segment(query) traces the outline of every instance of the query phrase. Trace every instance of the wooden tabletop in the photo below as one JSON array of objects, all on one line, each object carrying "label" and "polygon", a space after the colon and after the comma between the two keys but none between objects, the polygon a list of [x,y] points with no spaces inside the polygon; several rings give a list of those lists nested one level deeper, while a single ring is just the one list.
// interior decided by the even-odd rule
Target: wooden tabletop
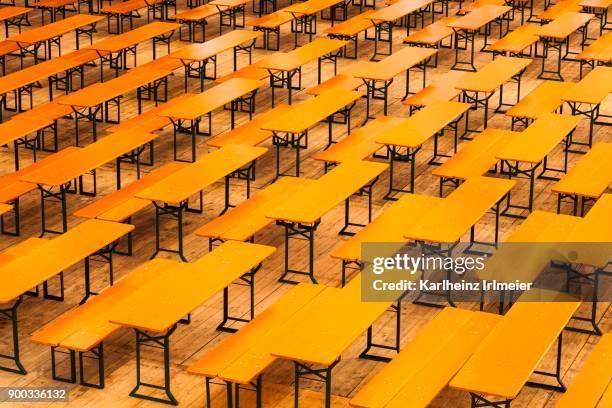
[{"label": "wooden tabletop", "polygon": [[505,146],[517,137],[521,133],[511,131],[492,128],[486,128],[478,136],[471,141],[462,145],[458,152],[438,167],[432,169],[432,175],[446,178],[464,180],[477,176],[484,175],[499,162],[497,155]]},{"label": "wooden tabletop", "polygon": [[506,115],[513,117],[522,118],[536,119],[549,113],[554,113],[564,102],[561,96],[576,84],[572,82],[542,81],[539,86],[521,99],[518,103],[511,107],[506,111]]},{"label": "wooden tabletop", "polygon": [[53,124],[55,120],[47,117],[34,117],[24,120],[17,118],[9,120],[0,124],[0,141],[1,145],[5,145],[22,138],[30,136],[33,140],[36,136],[37,131],[45,128]]},{"label": "wooden tabletop", "polygon": [[387,81],[415,66],[425,61],[436,54],[437,50],[428,48],[405,46],[400,50],[395,52],[391,55],[378,62],[366,61],[356,67],[351,72],[354,77],[370,80],[376,80]]},{"label": "wooden tabletop", "polygon": [[502,38],[489,45],[488,49],[493,51],[513,53],[517,54],[523,51],[527,48],[531,46],[539,40],[538,32],[540,29],[540,25],[530,24],[526,24],[521,26],[520,26],[510,32]]},{"label": "wooden tabletop", "polygon": [[215,218],[197,230],[195,234],[199,236],[226,240],[246,241],[275,221],[265,215],[286,197],[296,193],[300,190],[314,184],[316,180],[297,177],[283,177],[261,190],[247,200],[241,203],[224,214]]},{"label": "wooden tabletop", "polygon": [[153,201],[177,205],[193,195],[198,193],[212,184],[255,160],[264,154],[268,150],[265,148],[240,145],[229,145],[212,152],[165,178],[158,183],[138,193],[136,197]]},{"label": "wooden tabletop", "polygon": [[84,14],[78,14],[62,20],[29,30],[22,33],[11,36],[4,41],[16,42],[21,47],[37,44],[62,35],[81,27],[93,24],[105,18],[103,16],[99,16]]},{"label": "wooden tabletop", "polygon": [[518,74],[529,66],[533,61],[533,59],[513,57],[506,57],[500,56],[476,72],[472,73],[467,73],[458,80],[455,86],[458,89],[466,91],[485,92],[489,93],[494,91],[502,85],[511,80],[513,76]]},{"label": "wooden tabletop", "polygon": [[283,12],[289,13],[292,15],[308,15],[315,14],[321,11],[328,9],[337,4],[342,2],[344,0],[308,0],[301,3],[296,3],[282,9]]},{"label": "wooden tabletop", "polygon": [[32,8],[12,6],[7,6],[0,8],[0,21],[2,21],[28,13],[33,10]]},{"label": "wooden tabletop", "polygon": [[250,30],[234,30],[220,36],[200,44],[191,44],[169,54],[171,58],[179,59],[185,63],[189,63],[197,61],[204,61],[216,55],[240,45],[254,40],[263,35],[263,33]]},{"label": "wooden tabletop", "polygon": [[556,193],[565,194],[578,195],[583,197],[598,198],[606,191],[612,182],[612,143],[605,143],[601,142],[594,144],[592,148],[572,167],[564,177],[552,186],[551,190]]},{"label": "wooden tabletop", "polygon": [[416,223],[412,225],[403,232],[406,239],[445,244],[454,244],[492,208],[500,200],[507,194],[516,183],[515,180],[502,179],[479,176],[468,179],[464,182],[439,204],[430,211]]},{"label": "wooden tabletop", "polygon": [[604,63],[608,63],[612,61],[612,31],[604,34],[597,39],[589,45],[575,57],[579,60],[592,61],[596,61]]},{"label": "wooden tabletop", "polygon": [[122,237],[134,229],[134,225],[97,220],[87,220],[65,233],[47,241],[42,245],[0,266],[0,278],[3,283],[0,287],[0,303],[7,303],[81,261],[92,254]]},{"label": "wooden tabletop", "polygon": [[331,53],[337,51],[348,44],[348,41],[325,38],[318,38],[311,42],[286,53],[277,53],[273,54],[261,62],[259,66],[266,69],[281,71],[293,71],[306,64]]},{"label": "wooden tabletop", "polygon": [[450,387],[479,394],[486,394],[511,399],[516,397],[549,349],[556,343],[557,338],[581,303],[579,302],[560,301],[556,302],[518,301],[511,308],[481,344],[473,355],[450,382]]},{"label": "wooden tabletop", "polygon": [[275,334],[289,318],[315,298],[327,288],[323,285],[317,285],[306,283],[300,283],[287,291],[277,300],[260,313],[254,320],[243,327],[236,333],[226,338],[196,362],[188,367],[187,371],[192,374],[214,378],[218,377],[234,383],[247,384],[276,359],[268,353],[268,349],[272,344],[271,340]]},{"label": "wooden tabletop", "polygon": [[542,162],[546,156],[572,132],[581,120],[579,116],[565,115],[559,115],[550,113],[540,117],[533,122],[528,128],[521,132],[497,154],[498,159],[502,160],[523,162],[536,164]]},{"label": "wooden tabletop", "polygon": [[368,408],[379,407],[425,407],[445,388],[452,377],[478,346],[482,340],[496,325],[502,317],[491,313],[477,312],[459,308],[446,307],[425,325],[391,362],[385,365],[372,377],[367,382],[349,402],[352,407]]},{"label": "wooden tabletop", "polygon": [[76,178],[113,160],[157,138],[156,134],[134,131],[123,131],[113,133],[83,148],[80,148],[71,153],[66,155],[60,160],[55,161],[49,165],[25,175],[20,179],[23,181],[48,186],[61,186],[70,182]]},{"label": "wooden tabletop", "polygon": [[405,119],[398,125],[381,133],[376,139],[376,142],[380,144],[412,148],[416,148],[420,146],[451,123],[459,118],[472,107],[470,104],[451,101],[446,102],[436,102],[428,105],[411,116]]},{"label": "wooden tabletop", "polygon": [[147,85],[170,75],[172,71],[163,69],[147,68],[133,69],[118,77],[102,83],[96,83],[56,99],[57,103],[80,109],[87,108],[93,108],[107,101]]},{"label": "wooden tabletop", "polygon": [[316,97],[292,106],[288,112],[280,116],[262,124],[262,129],[270,131],[293,133],[301,133],[314,126],[334,113],[360,99],[362,94],[359,92],[336,89],[332,89]]},{"label": "wooden tabletop", "polygon": [[0,78],[0,95],[13,91],[30,84],[41,81],[47,80],[47,78],[92,61],[100,57],[94,51],[85,49],[80,49],[64,55],[56,57],[50,60],[40,62],[37,64],[26,67],[25,68],[8,74]]},{"label": "wooden tabletop", "polygon": [[206,145],[219,148],[231,144],[243,144],[252,146],[256,146],[268,140],[272,137],[272,133],[268,131],[261,129],[262,124],[272,119],[280,116],[286,113],[290,110],[290,106],[285,104],[280,104],[273,108],[268,110],[254,117],[254,118],[240,126],[209,139],[206,143]]},{"label": "wooden tabletop", "polygon": [[376,23],[385,22],[392,22],[400,19],[403,17],[428,6],[434,2],[434,0],[400,0],[386,7],[376,10],[368,16],[368,19]]},{"label": "wooden tabletop", "polygon": [[415,223],[429,211],[444,200],[442,198],[424,195],[410,194],[405,194],[390,206],[385,208],[383,212],[370,223],[362,229],[357,232],[354,236],[343,242],[330,252],[330,256],[334,258],[352,261],[361,261],[362,257],[361,252],[363,243],[370,243],[379,242],[383,243],[398,242],[405,242],[404,234],[409,225]]},{"label": "wooden tabletop", "polygon": [[612,373],[609,371],[612,366],[612,333],[605,333],[598,341],[596,345],[587,358],[585,363],[581,366],[580,370],[569,386],[567,391],[561,396],[556,405],[557,408],[573,408],[579,406],[601,407],[602,408],[611,406],[612,400]]},{"label": "wooden tabletop", "polygon": [[599,66],[594,69],[576,84],[562,95],[562,99],[567,102],[583,103],[595,105],[600,104],[612,91],[612,67]]},{"label": "wooden tabletop", "polygon": [[229,9],[236,8],[244,5],[248,3],[250,1],[248,0],[214,0],[207,3],[209,5],[217,6],[222,8]]},{"label": "wooden tabletop", "polygon": [[575,227],[571,229],[563,241],[568,244],[562,247],[575,264],[581,264],[597,268],[605,269],[612,256],[612,218],[610,214],[612,210],[612,194],[608,193],[602,195],[584,217],[581,222],[578,222]]},{"label": "wooden tabletop", "polygon": [[180,262],[161,258],[156,258],[138,266],[113,284],[100,291],[98,295],[81,305],[68,311],[32,335],[32,341],[54,347],[58,346],[86,353],[95,346],[122,327],[108,321],[108,316],[118,302],[137,290],[144,284],[167,272],[172,268],[177,266]]},{"label": "wooden tabletop", "polygon": [[383,146],[376,142],[376,138],[382,133],[394,129],[407,119],[390,116],[380,116],[375,119],[370,121],[365,125],[353,131],[350,136],[342,139],[316,155],[314,159],[332,163],[338,163],[349,160],[366,160],[373,154],[380,150]]},{"label": "wooden tabletop", "polygon": [[564,39],[589,22],[595,16],[592,14],[577,12],[566,12],[551,22],[540,27],[537,34],[541,37],[560,39]]},{"label": "wooden tabletop", "polygon": [[301,190],[280,200],[274,208],[267,212],[266,216],[272,219],[307,224],[313,224],[329,211],[376,178],[388,168],[387,164],[374,162],[353,160],[344,162]]},{"label": "wooden tabletop", "polygon": [[164,332],[237,279],[258,265],[275,252],[276,248],[257,244],[229,241],[192,263],[182,263],[170,271],[140,287],[118,305],[109,317],[109,321],[120,325],[159,333]]},{"label": "wooden tabletop", "polygon": [[480,29],[489,23],[509,12],[513,8],[506,6],[494,5],[490,4],[486,4],[475,9],[467,14],[447,23],[449,27],[460,30],[474,31]]},{"label": "wooden tabletop", "polygon": [[392,302],[362,302],[361,297],[361,282],[360,275],[356,275],[348,285],[338,291],[325,291],[289,319],[283,327],[283,336],[270,347],[271,354],[280,358],[326,367],[334,363],[347,348],[372,325],[375,320],[387,310]]},{"label": "wooden tabletop", "polygon": [[256,90],[264,84],[264,81],[240,78],[233,78],[203,92],[187,98],[160,112],[159,116],[170,118],[176,120],[196,120],[234,100],[252,92]]},{"label": "wooden tabletop", "polygon": [[156,21],[134,29],[124,33],[107,37],[102,40],[96,42],[88,48],[99,51],[103,51],[111,53],[115,53],[124,49],[161,35],[169,33],[180,28],[182,24],[168,22]]},{"label": "wooden tabletop", "polygon": [[375,13],[375,10],[368,10],[364,12],[348,19],[344,21],[337,22],[337,23],[323,30],[323,33],[328,34],[344,35],[349,36],[354,36],[360,33],[373,26],[373,24],[369,17],[371,14]]}]

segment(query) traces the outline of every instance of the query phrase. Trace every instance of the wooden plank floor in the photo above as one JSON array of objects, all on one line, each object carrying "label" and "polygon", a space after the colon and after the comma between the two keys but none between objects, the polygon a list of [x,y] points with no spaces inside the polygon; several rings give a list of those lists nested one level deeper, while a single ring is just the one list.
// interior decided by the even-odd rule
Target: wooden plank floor
[{"label": "wooden plank floor", "polygon": [[[44,301],[39,298],[27,298],[19,311],[22,360],[29,373],[23,376],[0,372],[0,386],[29,386],[34,387],[69,386],[71,403],[54,404],[75,407],[130,406],[161,406],[127,396],[135,382],[134,333],[123,329],[105,342],[107,383],[104,391],[51,381],[49,348],[31,343],[29,339],[33,332],[75,306],[81,298],[83,287],[82,264],[65,272],[67,290],[65,302]],[[171,338],[172,390],[182,406],[204,406],[204,385],[200,378],[186,374],[185,368],[227,336],[214,330],[220,319],[222,302],[220,294],[193,312],[191,325],[180,326]],[[361,337],[343,355],[342,360],[334,370],[333,387],[334,407],[348,406],[348,399],[384,364],[356,358],[366,341]],[[290,287],[276,282],[282,271],[283,253],[283,235],[280,227],[272,226],[256,236],[257,242],[278,247],[277,251],[258,274],[256,290],[257,312],[261,312]],[[337,235],[343,220],[343,207],[338,207],[324,217],[316,235],[315,256],[316,274],[322,284],[339,286],[340,264],[328,254],[343,238]],[[194,235],[193,231],[220,213],[223,203],[223,184],[219,183],[205,192],[205,214],[187,214],[185,221],[185,245],[187,259],[194,260],[207,253],[207,241]],[[154,210],[148,209],[133,219],[136,226],[134,257],[115,256],[115,276],[120,277],[149,258],[154,248]],[[264,407],[292,407],[293,369],[290,364],[280,362],[269,369],[264,376]],[[597,341],[598,337],[567,332],[564,336],[565,346],[562,367],[564,380],[569,384]],[[32,193],[21,199],[23,234],[16,238],[0,236],[0,249],[6,248],[28,237],[37,236],[40,230],[39,193]],[[439,310],[408,304],[402,308],[402,344],[406,344]],[[311,157],[325,147],[327,127],[321,124],[311,134],[309,146],[302,163],[303,177],[319,177],[323,172],[323,165]],[[417,158],[416,193],[437,195],[438,183],[427,163],[432,152],[432,143],[428,142]],[[550,407],[558,397],[554,392],[524,388],[512,407]],[[265,143],[270,152],[257,163],[256,190],[270,183],[274,170],[274,153],[272,143]],[[535,208],[555,212],[556,198],[550,191],[551,182],[538,180],[536,184]],[[162,381],[160,353],[145,351],[143,380],[158,383]],[[389,114],[407,117],[407,109],[400,101],[404,91],[404,77],[397,77],[391,87]],[[469,407],[467,394],[445,389],[432,405],[436,407]],[[172,132],[168,128],[156,142],[156,166],[172,160]],[[311,407],[322,406],[321,384],[304,382],[300,406]],[[114,164],[108,164],[98,171],[98,189],[101,196],[115,190]],[[454,58],[453,50],[443,49],[440,53],[438,68],[428,70],[428,82],[448,71]],[[391,313],[375,325],[376,338],[389,341],[394,336]],[[524,76],[522,96],[538,85],[539,61],[534,61]],[[232,313],[246,313],[248,298],[246,290],[232,288]],[[379,213],[389,203],[382,199],[389,180],[384,176],[374,190],[375,213]],[[229,129],[229,112],[219,111],[213,114],[213,130],[216,135]],[[72,145],[74,128],[70,121],[62,120],[60,124],[60,142],[62,147]],[[478,240],[492,239],[493,216],[486,216],[478,227]],[[135,95],[128,95],[122,101],[122,118],[134,117],[137,113]],[[303,89],[316,84],[316,62],[303,67]],[[257,114],[270,108],[270,89],[265,85],[257,96]],[[10,173],[13,169],[11,148],[4,148],[0,158],[0,174]],[[170,97],[183,93],[183,73],[177,70],[170,80]],[[91,202],[92,197],[68,196],[68,214]],[[102,288],[108,284],[107,272],[100,266],[92,272],[94,288]],[[232,55],[228,52],[218,58],[219,76],[232,70]],[[601,328],[608,332],[612,327],[607,303],[600,303]],[[367,207],[365,199],[356,199],[352,205],[356,219],[365,219]],[[138,63],[143,64],[152,58],[150,42],[138,46]],[[565,62],[563,73],[567,80],[578,81],[578,64]],[[489,126],[510,129],[510,119],[498,113],[489,121]],[[281,51],[293,49],[293,36],[285,25],[281,41]],[[164,241],[169,245],[175,235],[175,223],[165,221],[163,228]],[[501,218],[501,240],[519,223],[513,219]],[[612,130],[596,126],[595,141],[612,141]],[[244,199],[244,185],[234,180],[231,191],[234,202]],[[9,346],[8,325],[0,321],[0,349]],[[373,43],[360,41],[360,60],[369,59],[373,50]],[[360,124],[364,116],[364,102],[360,101],[354,110],[353,123]],[[306,257],[306,246],[293,248],[292,258],[298,263]],[[43,87],[34,92],[35,105],[47,101],[47,89]],[[225,406],[223,387],[215,386],[215,406]],[[63,53],[74,48],[74,36],[70,34],[63,37]],[[288,170],[293,164],[293,152],[283,151],[283,167]],[[476,65],[480,68],[491,60],[491,54],[477,53]],[[395,50],[400,49],[405,30],[396,29],[394,36]],[[98,68],[92,67],[87,69],[87,84],[98,80]],[[210,39],[218,34],[218,20],[212,19],[207,31]],[[252,394],[243,391],[242,406],[253,406]],[[526,198],[527,187],[524,181],[512,193]],[[346,126],[336,125],[334,135],[337,140],[346,134]],[[105,22],[101,22],[95,39],[107,37]],[[203,155],[207,150],[204,136],[198,140],[198,154]],[[583,120],[577,133],[580,139],[586,136],[587,122]],[[340,59],[338,65],[339,72],[356,62]],[[420,87],[421,76],[412,74],[412,90]],[[254,61],[272,52],[257,49],[252,56]],[[470,114],[473,126],[482,122],[482,113]],[[303,91],[295,94],[294,103],[310,98]],[[400,179],[408,182],[407,166],[400,166]],[[451,151],[451,137],[443,139],[442,150]],[[135,172],[125,165],[126,180],[134,180]],[[324,79],[333,76],[331,66],[323,66]],[[382,104],[378,101],[373,104],[373,113],[382,114]],[[187,155],[188,139],[184,138],[179,151]],[[558,149],[553,156],[552,165],[559,163],[562,155]],[[8,72],[18,70],[18,61],[8,63]],[[177,34],[171,46],[175,50],[186,44],[177,41]],[[68,225],[73,226],[82,221],[71,215]],[[286,90],[277,93],[278,102],[286,99]],[[35,25],[40,25],[39,11],[31,18]],[[247,57],[239,56],[239,67],[248,64]],[[550,369],[554,361],[552,354],[544,362]],[[507,98],[515,96],[514,86],[506,91]],[[190,91],[197,92],[198,86],[195,80],[190,85]],[[29,154],[22,153],[24,166],[29,163]],[[318,21],[319,33],[329,23]],[[609,100],[603,107],[603,112],[611,112]],[[461,307],[476,309],[476,304],[464,303]],[[246,114],[238,114],[239,122],[247,120]],[[572,154],[569,161],[572,166],[578,157]],[[357,8],[349,7],[352,16],[358,12]],[[60,217],[56,216],[50,219],[57,224]],[[587,305],[583,305],[582,313],[589,311]],[[145,110],[153,105],[145,101]],[[542,8],[541,0],[535,6]],[[186,7],[181,0],[180,9]]]}]

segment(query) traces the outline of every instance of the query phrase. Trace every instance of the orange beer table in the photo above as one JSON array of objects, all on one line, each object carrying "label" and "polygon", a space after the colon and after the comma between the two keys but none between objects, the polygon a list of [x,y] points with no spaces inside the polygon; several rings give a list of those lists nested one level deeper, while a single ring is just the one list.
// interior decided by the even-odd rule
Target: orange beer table
[{"label": "orange beer table", "polygon": [[343,116],[346,121],[349,131],[351,123],[350,118],[352,108],[361,97],[360,92],[337,89],[332,89],[300,104],[292,106],[287,112],[263,123],[260,128],[273,133],[273,143],[276,147],[276,177],[283,175],[280,168],[280,146],[294,148],[296,153],[295,174],[298,178],[300,174],[300,151],[308,146],[308,130],[322,121],[328,121],[328,146],[333,143],[332,125],[334,115],[339,114]]},{"label": "orange beer table", "polygon": [[[182,48],[170,54],[169,57],[180,60],[185,70],[185,92],[187,92],[187,84],[188,78],[198,78],[200,83],[200,90],[204,91],[204,79],[215,80],[217,77],[217,56],[223,52],[228,50],[233,49],[233,68],[235,72],[237,68],[237,57],[239,53],[247,54],[249,59],[249,65],[251,62],[251,53],[255,43],[256,39],[263,34],[247,30],[235,30],[201,44],[192,44]],[[213,73],[207,76],[207,65],[212,64]]]},{"label": "orange beer table", "polygon": [[[475,71],[478,69],[474,66],[475,44],[475,40],[478,33],[484,28],[484,44],[480,52],[485,51],[488,44],[488,35],[492,30],[491,25],[496,22],[499,26],[499,38],[503,38],[503,33],[509,31],[509,20],[505,15],[511,11],[512,7],[491,4],[487,4],[479,7],[467,14],[451,21],[447,25],[453,29],[455,33],[455,61],[451,68],[452,70]],[[465,60],[460,60],[460,49],[468,50],[470,54],[469,59]],[[465,42],[463,48],[459,45],[461,41]],[[506,27],[505,31],[503,26],[506,21]]]},{"label": "orange beer table", "polygon": [[[140,178],[140,171],[139,158],[146,145],[158,136],[150,133],[131,131],[123,131],[114,133],[102,139],[83,148],[78,148],[50,164],[22,176],[22,181],[38,185],[41,195],[41,235],[47,233],[60,234],[67,231],[67,204],[66,193],[71,192],[77,193],[87,196],[95,196],[97,192],[96,169],[109,161],[116,161],[117,190],[121,187],[121,163],[135,163],[137,168],[137,177]],[[46,207],[50,202],[57,202],[61,205],[62,228],[60,231],[47,228]],[[84,178],[87,174],[92,176],[93,187],[91,191],[86,191],[84,187]]]},{"label": "orange beer table", "polygon": [[[158,113],[162,117],[166,118],[174,125],[174,160],[183,161],[177,157],[177,135],[182,132],[191,136],[191,157],[188,161],[194,162],[196,158],[196,134],[212,135],[212,112],[229,104],[231,113],[231,126],[233,130],[235,123],[235,114],[243,104],[247,106],[250,119],[255,109],[255,97],[259,88],[263,85],[263,81],[251,79],[233,78],[214,87],[204,92],[187,97]],[[208,128],[206,132],[200,131],[200,123],[204,117],[208,117]]]},{"label": "orange beer table", "polygon": [[[584,49],[588,35],[588,25],[590,21],[594,16],[591,14],[576,12],[567,12],[549,23],[540,27],[538,34],[543,45],[543,57],[541,60],[541,71],[538,78],[564,81],[561,71],[563,60],[573,61],[572,55],[579,54],[570,50],[570,38],[573,33],[581,33],[580,47],[581,51]],[[551,70],[545,66],[549,55],[556,51],[557,55],[556,68]]]},{"label": "orange beer table", "polygon": [[[256,159],[262,156],[268,150],[265,148],[240,145],[228,145],[206,155],[202,158],[174,172],[170,175],[158,181],[136,194],[136,198],[152,201],[156,210],[156,247],[152,259],[160,252],[167,252],[177,254],[182,260],[186,261],[183,251],[183,217],[185,212],[203,213],[203,190],[219,180],[225,180],[225,201],[222,214],[233,206],[230,202],[230,192],[229,179],[234,177],[246,180],[247,187],[246,196],[250,197],[250,182],[254,169]],[[178,233],[178,249],[171,249],[162,246],[160,241],[161,233],[161,226],[160,222],[162,218],[170,218],[177,221]],[[199,196],[199,208],[189,208],[189,200],[194,196]]]},{"label": "orange beer table", "polygon": [[[76,43],[76,48],[79,48],[79,39],[82,35],[86,35],[91,40],[97,24],[104,17],[85,14],[78,14],[60,21],[36,28],[27,31],[10,37],[4,41],[9,41],[17,45],[22,58],[28,55],[33,55],[35,64],[41,59],[52,59],[52,46],[56,46],[60,56],[61,54],[61,40],[62,36],[72,31],[75,31]],[[40,48],[43,47],[44,54],[41,58],[39,55]]]},{"label": "orange beer table", "polygon": [[406,73],[405,93],[402,99],[403,101],[411,94],[410,89],[410,70],[413,69],[422,71],[422,84],[425,88],[426,80],[426,73],[427,65],[431,58],[437,53],[436,49],[407,46],[378,62],[367,61],[358,63],[350,72],[353,77],[361,79],[367,87],[366,102],[366,123],[369,119],[373,119],[370,114],[370,101],[373,99],[383,99],[383,114],[387,116],[388,106],[388,98],[389,88],[394,78],[404,72]]},{"label": "orange beer table", "polygon": [[[21,374],[27,374],[20,360],[17,310],[23,299],[33,288],[38,294],[38,286],[43,285],[43,298],[64,301],[63,271],[85,260],[85,295],[82,302],[95,293],[91,288],[90,269],[90,258],[95,257],[109,264],[109,276],[111,286],[113,282],[112,255],[119,239],[134,229],[133,225],[97,220],[88,220],[64,234],[52,239],[31,238],[4,252],[10,259],[0,266],[0,277],[3,283],[0,289],[0,305],[13,304],[8,307],[2,306],[1,311],[9,317],[12,323],[13,354],[2,357],[13,362],[15,367],[0,366],[4,370]],[[60,295],[51,295],[48,286],[48,281],[59,274]]]},{"label": "orange beer table", "polygon": [[[345,205],[345,214],[344,225],[340,231],[339,235],[351,235],[355,234],[347,229],[351,227],[363,227],[365,224],[358,224],[350,221],[350,198],[355,194],[368,195],[368,224],[371,220],[372,187],[388,166],[387,164],[356,160],[350,160],[342,163],[312,183],[280,200],[277,205],[266,213],[267,217],[273,220],[285,229],[285,267],[284,272],[279,281],[293,284],[297,282],[285,278],[290,274],[307,275],[313,283],[317,282],[314,273],[314,243],[315,233],[324,215],[344,201]],[[302,241],[307,240],[309,245],[308,270],[292,269],[289,264],[290,260],[289,246],[291,238],[295,241]]]},{"label": "orange beer table", "polygon": [[0,21],[4,23],[5,29],[5,37],[8,38],[9,36],[9,31],[10,27],[17,27],[20,34],[23,25],[29,25],[28,14],[34,9],[26,7],[6,6],[0,9]]},{"label": "orange beer table", "polygon": [[[556,391],[566,391],[561,379],[562,339],[563,329],[579,306],[580,302],[561,299],[555,301],[523,300],[519,299],[483,341],[470,358],[451,381],[450,387],[469,392],[471,396],[472,406],[494,407],[503,406],[509,407],[512,401],[525,385]],[[556,347],[555,372],[537,371],[539,364],[549,350]],[[534,374],[544,378],[554,378],[559,385],[529,380]]]},{"label": "orange beer table", "polygon": [[[317,61],[317,83],[321,84],[322,68],[322,63],[327,62],[333,64],[335,76],[337,65],[337,59],[341,53],[341,49],[348,43],[344,40],[325,38],[319,38],[311,42],[295,49],[287,53],[276,53],[260,61],[258,66],[267,70],[269,74],[270,81],[270,85],[272,92],[272,107],[275,107],[275,88],[282,88],[286,86],[288,91],[288,104],[292,104],[292,91],[301,89],[302,67],[306,64],[312,61]],[[298,84],[293,84],[293,77],[298,74]]]},{"label": "orange beer table", "polygon": [[[111,323],[134,329],[136,336],[136,385],[129,396],[175,405],[179,405],[170,389],[170,337],[180,323],[189,323],[191,312],[223,290],[223,319],[217,330],[235,333],[236,328],[228,325],[235,322],[241,323],[248,322],[254,318],[254,275],[260,268],[263,261],[276,251],[274,247],[234,241],[225,243],[193,263],[183,263],[137,289],[129,296],[122,301],[109,317]],[[156,385],[143,381],[142,376],[141,348],[153,346],[163,349],[164,385]],[[250,289],[250,318],[246,319],[229,315],[229,286],[238,279],[243,284],[246,280]],[[142,393],[143,389],[163,391],[164,397],[157,397]]]},{"label": "orange beer table", "polygon": [[[499,87],[499,101],[498,105],[495,109],[495,113],[504,113],[503,107],[512,106],[520,100],[521,79],[525,71],[532,61],[531,59],[514,57],[497,57],[497,58],[475,73],[469,73],[462,77],[455,83],[455,87],[462,92],[462,102],[472,103],[475,109],[480,107],[484,108],[484,130],[488,127],[490,100]],[[517,86],[517,94],[515,103],[506,103],[503,98],[505,85],[512,81],[516,82]],[[469,132],[479,132],[476,128],[466,130]]]},{"label": "orange beer table", "polygon": [[100,60],[100,68],[101,78],[103,77],[104,65],[107,64],[110,68],[115,67],[115,76],[118,76],[119,69],[127,69],[127,58],[130,54],[134,57],[133,66],[136,66],[137,46],[141,43],[148,40],[152,40],[152,47],[153,59],[156,59],[157,53],[157,44],[166,44],[168,53],[170,52],[170,40],[175,30],[180,29],[181,25],[176,23],[157,21],[159,22],[153,22],[124,33],[107,37],[93,44],[89,48],[94,50],[99,54]]}]

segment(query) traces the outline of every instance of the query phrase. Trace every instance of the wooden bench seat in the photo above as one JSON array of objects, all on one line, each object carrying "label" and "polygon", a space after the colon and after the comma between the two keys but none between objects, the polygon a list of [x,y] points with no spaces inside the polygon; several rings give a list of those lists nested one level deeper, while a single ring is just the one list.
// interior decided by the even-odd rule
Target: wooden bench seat
[{"label": "wooden bench seat", "polygon": [[349,269],[359,269],[362,265],[362,244],[367,243],[381,242],[385,243],[394,242],[405,242],[404,232],[410,224],[415,223],[443,199],[426,195],[406,194],[390,206],[383,209],[383,212],[370,223],[350,238],[339,245],[330,252],[330,257],[342,260],[342,274],[341,285],[345,285]]},{"label": "wooden bench seat", "polygon": [[374,375],[357,393],[350,401],[350,406],[363,408],[398,407],[425,408],[450,381],[455,374],[473,353],[485,337],[501,319],[501,316],[487,313],[447,307],[426,324],[395,358]]},{"label": "wooden bench seat", "polygon": [[[52,366],[55,364],[57,349],[69,349],[70,363],[72,375],[68,378],[62,378],[56,375],[56,366],[53,366],[53,379],[66,381],[76,383],[76,352],[79,359],[80,384],[97,388],[104,388],[104,356],[103,341],[120,329],[120,325],[109,322],[109,317],[116,304],[131,295],[137,289],[177,267],[180,262],[163,259],[153,259],[138,267],[88,301],[64,314],[33,334],[32,342],[50,346],[52,354]],[[83,358],[86,354],[88,358],[98,359],[98,383],[87,382],[84,370]]]},{"label": "wooden bench seat", "polygon": [[[539,26],[534,24],[525,24],[515,29],[502,38],[489,45],[488,50],[493,51],[494,55],[515,56],[532,56],[534,47],[539,39],[537,33],[539,29]],[[524,51],[529,48],[528,52]]]},{"label": "wooden bench seat", "polygon": [[556,408],[591,407],[597,407],[604,408],[609,406],[612,401],[612,390],[611,386],[612,378],[612,342],[612,334],[606,333],[600,339],[594,349],[587,358],[586,361],[564,394],[557,402]]},{"label": "wooden bench seat", "polygon": [[212,248],[214,242],[230,240],[245,241],[254,239],[255,234],[275,221],[265,216],[268,211],[274,208],[279,200],[285,196],[292,194],[314,182],[310,179],[289,177],[282,177],[245,201],[196,230],[195,234],[209,239],[209,248]]},{"label": "wooden bench seat", "polygon": [[[556,183],[552,186],[551,190],[558,195],[557,208],[557,212],[560,212],[561,206],[563,200],[570,201],[573,205],[573,215],[584,215],[585,207],[585,203],[595,201],[601,197],[606,191],[612,182],[612,143],[596,143],[578,162],[573,168]],[[577,209],[580,203],[580,211]]]},{"label": "wooden bench seat", "polygon": [[562,96],[565,92],[572,88],[575,83],[569,82],[545,81],[540,83],[537,87],[513,106],[506,111],[506,115],[512,118],[512,131],[518,123],[526,127],[535,120],[547,114],[558,112],[564,103]]},{"label": "wooden bench seat", "polygon": [[458,97],[462,92],[454,86],[467,74],[463,72],[451,70],[421,90],[412,95],[407,97],[402,103],[410,108],[410,115],[414,111],[435,102],[452,100]]},{"label": "wooden bench seat", "polygon": [[206,142],[208,146],[219,148],[231,144],[236,144],[256,146],[264,142],[272,137],[272,133],[266,130],[261,129],[261,125],[266,122],[282,115],[289,111],[290,106],[285,104],[280,104],[274,108],[266,111],[256,116],[242,125],[219,135],[211,138]]},{"label": "wooden bench seat", "polygon": [[8,174],[0,178],[0,203],[11,205],[14,213],[14,231],[8,231],[5,227],[5,214],[2,214],[2,233],[10,235],[19,235],[20,231],[20,215],[19,199],[24,195],[37,189],[37,184],[21,181],[22,177],[36,170],[52,163],[57,160],[60,160],[65,155],[73,152],[78,148],[74,147],[68,147],[30,165],[17,171]]}]

